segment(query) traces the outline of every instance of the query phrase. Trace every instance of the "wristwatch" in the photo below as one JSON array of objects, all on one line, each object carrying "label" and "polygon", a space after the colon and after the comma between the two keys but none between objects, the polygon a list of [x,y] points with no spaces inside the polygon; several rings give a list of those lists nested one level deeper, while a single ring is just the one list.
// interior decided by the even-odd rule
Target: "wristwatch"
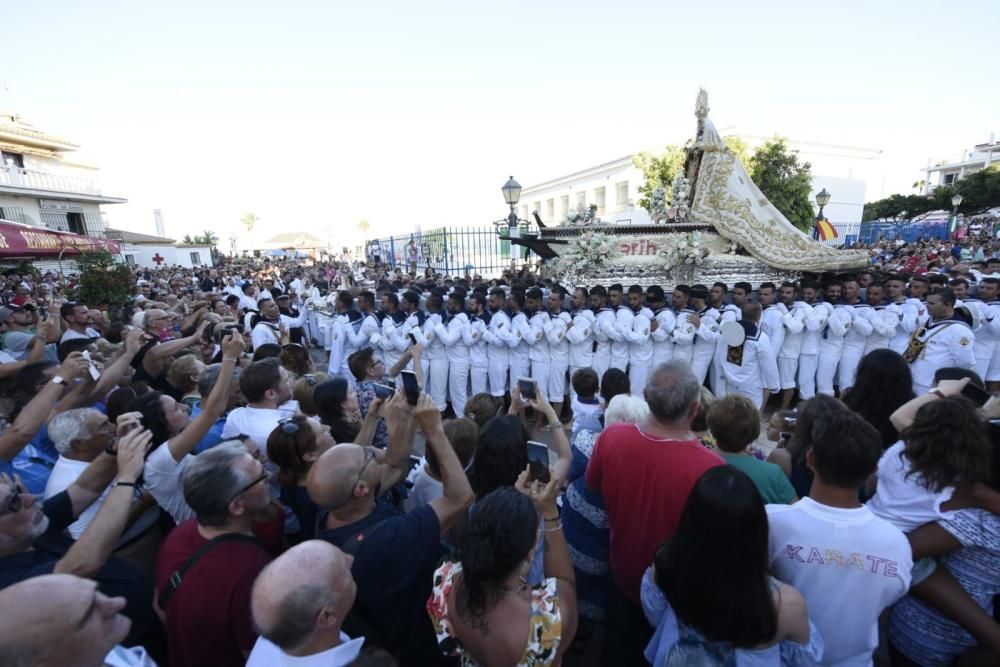
[{"label": "wristwatch", "polygon": [[58,375],[56,375],[51,378],[51,382],[55,383],[56,384],[66,385],[68,384],[65,378],[62,377]]}]

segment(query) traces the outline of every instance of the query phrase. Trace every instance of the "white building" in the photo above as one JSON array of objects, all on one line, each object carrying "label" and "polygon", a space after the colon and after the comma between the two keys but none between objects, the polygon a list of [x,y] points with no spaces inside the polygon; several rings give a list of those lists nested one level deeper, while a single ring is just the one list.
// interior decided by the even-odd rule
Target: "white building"
[{"label": "white building", "polygon": [[214,266],[210,245],[200,244],[178,244],[173,239],[108,228],[106,231],[108,239],[115,241],[121,247],[121,253],[127,264],[146,268],[169,267],[178,266],[186,268],[205,267],[210,268]]},{"label": "white building", "polygon": [[643,174],[633,163],[634,155],[627,155],[618,159],[537,184],[527,186],[522,189],[517,217],[527,220],[533,220],[532,213],[537,211],[543,223],[547,225],[559,224],[567,214],[592,205],[597,205],[597,215],[606,222],[650,224],[649,213],[638,206],[639,188],[644,182]]},{"label": "white building", "polygon": [[[593,204],[597,206],[597,214],[603,221],[613,223],[652,224],[648,212],[637,204],[642,195],[638,192],[645,180],[642,172],[633,164],[634,155],[627,155],[615,160],[539,183],[523,187],[518,207],[518,218],[533,221],[532,213],[537,211],[543,223],[547,225],[559,224],[568,213]],[[860,222],[866,195],[866,181],[854,177],[871,161],[877,159],[881,152],[877,150],[823,145],[789,141],[789,148],[799,153],[800,160],[813,164],[813,196],[824,188],[832,195],[823,215],[833,223]],[[743,137],[751,149],[764,141],[759,137]],[[817,164],[823,169],[817,173]]]},{"label": "white building", "polygon": [[97,181],[98,169],[73,154],[80,146],[63,138],[48,134],[36,129],[15,114],[0,111],[0,218],[34,226],[99,238],[105,237],[105,227],[100,206],[104,204],[125,203],[127,199],[103,195]]},{"label": "white building", "polygon": [[963,151],[961,157],[947,160],[928,160],[927,167],[923,170],[925,174],[923,181],[923,194],[930,195],[938,186],[954,184],[954,182],[994,164],[1000,163],[1000,142],[995,141],[995,135],[991,134],[988,142],[976,145],[972,149]]}]

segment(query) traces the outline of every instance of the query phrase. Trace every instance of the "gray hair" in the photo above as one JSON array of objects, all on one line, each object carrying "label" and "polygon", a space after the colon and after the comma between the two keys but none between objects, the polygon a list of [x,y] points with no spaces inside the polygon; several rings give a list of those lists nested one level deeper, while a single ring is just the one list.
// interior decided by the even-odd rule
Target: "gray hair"
[{"label": "gray hair", "polygon": [[229,517],[228,505],[237,494],[253,480],[235,464],[245,456],[250,456],[246,448],[239,442],[222,443],[190,459],[181,474],[181,484],[185,500],[196,516],[199,524],[211,527],[222,527]]},{"label": "gray hair", "polygon": [[[221,363],[207,365],[200,375],[197,388],[199,393],[203,399],[207,399],[219,377],[222,367]],[[238,384],[242,369],[236,366],[233,371],[233,383]]]},{"label": "gray hair", "polygon": [[675,360],[660,365],[653,372],[648,381],[645,391],[645,398],[653,417],[662,422],[676,422],[686,415],[691,405],[699,400],[700,392],[700,385],[687,362]]},{"label": "gray hair", "polygon": [[47,428],[48,436],[53,442],[56,449],[60,455],[66,455],[72,451],[72,441],[93,437],[94,433],[88,428],[87,423],[95,415],[104,415],[99,411],[92,408],[79,408],[65,411],[56,415],[49,423]]},{"label": "gray hair", "polygon": [[617,423],[639,423],[645,420],[650,414],[650,407],[644,399],[626,394],[620,394],[613,397],[609,403],[604,415],[606,426]]},{"label": "gray hair", "polygon": [[341,596],[328,585],[323,586],[309,583],[304,583],[286,593],[277,606],[274,616],[278,621],[270,628],[258,627],[260,634],[283,650],[292,650],[303,644],[315,628],[315,622],[318,611],[327,606],[334,606]]}]

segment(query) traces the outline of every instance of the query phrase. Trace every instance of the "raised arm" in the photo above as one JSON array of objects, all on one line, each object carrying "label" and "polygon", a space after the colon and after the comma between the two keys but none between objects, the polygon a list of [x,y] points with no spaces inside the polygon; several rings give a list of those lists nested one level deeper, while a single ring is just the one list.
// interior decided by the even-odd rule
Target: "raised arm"
[{"label": "raised arm", "polygon": [[431,501],[430,506],[438,517],[442,537],[473,502],[474,496],[467,476],[456,453],[445,435],[438,410],[432,399],[427,394],[422,394],[417,404],[416,417],[427,439],[427,445],[434,453],[438,461],[443,489],[443,495]]},{"label": "raised arm", "polygon": [[126,334],[122,352],[116,360],[104,369],[91,394],[92,398],[99,399],[104,396],[123,378],[130,367],[132,360],[141,348],[143,331],[135,328]]},{"label": "raised arm", "polygon": [[152,361],[162,361],[187,348],[196,343],[203,338],[204,329],[206,328],[208,322],[202,322],[191,336],[161,343],[152,347],[146,354],[145,360],[147,358]]},{"label": "raised arm", "polygon": [[[920,407],[939,398],[938,393],[928,393],[921,396],[918,396],[899,407],[890,417],[890,421],[897,431],[901,432],[912,424]],[[958,380],[943,380],[934,388],[946,396],[958,396],[969,381],[969,377]]]},{"label": "raised arm", "polygon": [[228,335],[222,340],[223,361],[218,378],[208,398],[203,403],[202,412],[189,423],[182,431],[170,439],[167,444],[174,461],[178,462],[193,450],[222,414],[228,402],[234,368],[245,347],[241,336]]},{"label": "raised arm", "polygon": [[385,422],[387,427],[388,443],[385,453],[385,461],[386,465],[382,470],[381,487],[386,492],[403,478],[409,469],[409,458],[416,429],[416,422],[414,418],[414,409],[409,405],[404,392],[398,390],[384,405],[383,409]]},{"label": "raised arm", "polygon": [[136,481],[142,473],[145,455],[152,441],[152,433],[147,430],[134,430],[118,442],[117,452],[118,484],[112,486],[91,523],[76,542],[56,564],[54,572],[58,574],[71,574],[83,577],[94,576],[106,562],[125,527],[131,509]]}]

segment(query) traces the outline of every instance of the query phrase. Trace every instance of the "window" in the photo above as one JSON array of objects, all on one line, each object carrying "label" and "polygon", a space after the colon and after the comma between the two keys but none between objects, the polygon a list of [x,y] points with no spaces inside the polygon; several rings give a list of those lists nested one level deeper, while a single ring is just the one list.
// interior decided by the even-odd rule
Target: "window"
[{"label": "window", "polygon": [[69,212],[65,214],[68,228],[69,231],[75,234],[84,235],[87,233],[84,225],[84,219],[82,213],[76,212]]},{"label": "window", "polygon": [[576,194],[576,202],[577,208],[586,208],[586,192],[582,191]]},{"label": "window", "polygon": [[26,222],[24,216],[22,207],[6,207],[0,208],[0,219],[15,222],[19,222],[23,223]]},{"label": "window", "polygon": [[127,265],[131,267],[135,267],[136,264],[134,255],[125,255],[125,261]]},{"label": "window", "polygon": [[569,195],[562,195],[561,198],[561,213],[564,217],[570,213]]},{"label": "window", "polygon": [[606,188],[602,186],[602,187],[595,188],[595,203],[597,207],[597,214],[600,215],[604,214],[605,210],[605,198]]},{"label": "window", "polygon": [[16,167],[23,169],[24,167],[23,155],[20,154],[3,151],[0,155],[3,159],[0,159],[0,166],[6,167],[9,160]]},{"label": "window", "polygon": [[199,252],[190,252],[190,258],[192,265],[197,266],[201,265],[200,254]]},{"label": "window", "polygon": [[947,185],[953,184],[955,180],[956,174],[946,174],[944,177],[944,184]]},{"label": "window", "polygon": [[616,184],[616,211],[624,211],[628,205],[628,181],[624,181]]},{"label": "window", "polygon": [[527,219],[528,217],[528,208],[527,204],[523,204],[521,207],[521,211],[520,216],[521,219]]},{"label": "window", "polygon": [[555,199],[548,199],[546,203],[546,220],[551,221],[553,220],[555,215],[554,210],[555,206],[554,205]]}]

